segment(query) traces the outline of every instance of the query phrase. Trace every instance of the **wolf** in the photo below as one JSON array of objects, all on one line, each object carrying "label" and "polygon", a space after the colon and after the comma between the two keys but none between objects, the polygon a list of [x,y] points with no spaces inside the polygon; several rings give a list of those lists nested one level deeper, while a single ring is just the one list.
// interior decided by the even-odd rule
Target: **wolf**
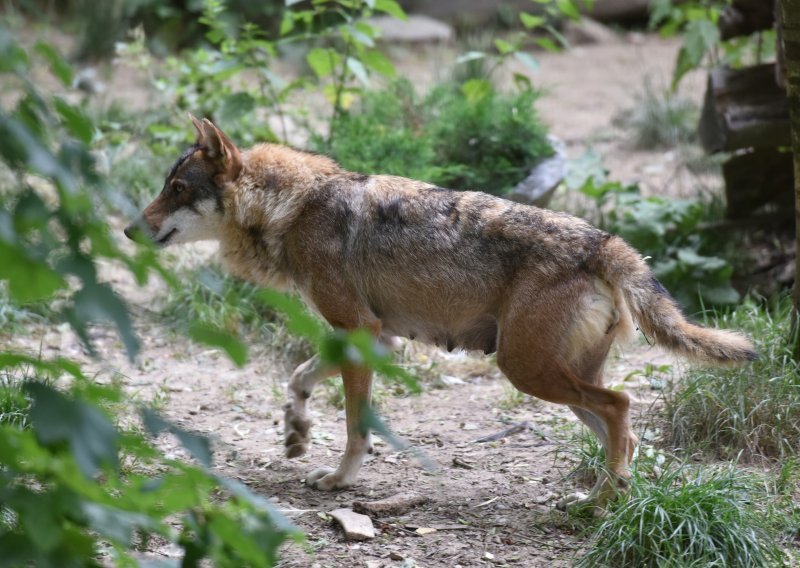
[{"label": "wolf", "polygon": [[[512,202],[480,192],[454,191],[406,178],[348,172],[328,157],[274,144],[258,144],[243,152],[211,121],[191,116],[198,138],[175,162],[159,195],[124,232],[132,238],[139,229],[160,247],[208,239],[219,241],[221,259],[233,275],[258,285],[296,291],[336,330],[367,329],[376,338],[403,337],[441,346],[496,354],[497,366],[518,390],[543,400],[566,405],[597,437],[607,453],[607,469],[585,499],[569,495],[559,504],[562,508],[577,504],[601,507],[626,487],[637,438],[631,430],[628,395],[603,387],[603,366],[612,344],[629,338],[636,324],[649,339],[687,358],[713,365],[736,365],[758,358],[750,340],[737,332],[704,328],[687,321],[670,295],[653,275],[640,254],[619,237],[603,231],[574,216]],[[370,401],[372,378],[368,368],[350,362],[333,369],[315,357],[299,366],[289,380],[285,419],[285,450],[289,459],[304,454],[309,443],[308,401],[317,382],[340,372],[344,383],[347,443],[338,468],[321,467],[310,472],[304,481],[313,488],[333,491],[353,485],[370,445],[369,433],[363,430],[362,413]]]}]

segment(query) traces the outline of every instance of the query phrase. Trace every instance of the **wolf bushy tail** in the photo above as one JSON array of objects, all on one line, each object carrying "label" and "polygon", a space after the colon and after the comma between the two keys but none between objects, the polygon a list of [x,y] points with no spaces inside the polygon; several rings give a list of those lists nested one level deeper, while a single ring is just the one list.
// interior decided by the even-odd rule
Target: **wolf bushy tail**
[{"label": "wolf bushy tail", "polygon": [[741,334],[731,331],[705,328],[688,322],[674,300],[654,276],[640,255],[621,238],[611,235],[602,245],[596,260],[597,274],[621,291],[634,320],[650,340],[695,361],[733,365],[754,360],[758,357],[751,342]]}]

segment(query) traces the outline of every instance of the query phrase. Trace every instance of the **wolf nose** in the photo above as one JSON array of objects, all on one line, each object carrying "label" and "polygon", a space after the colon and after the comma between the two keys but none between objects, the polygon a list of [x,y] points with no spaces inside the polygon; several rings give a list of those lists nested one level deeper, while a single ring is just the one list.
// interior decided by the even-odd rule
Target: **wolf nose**
[{"label": "wolf nose", "polygon": [[123,231],[126,237],[132,240],[134,240],[134,233],[136,229],[136,228],[135,224],[132,224],[128,226]]}]

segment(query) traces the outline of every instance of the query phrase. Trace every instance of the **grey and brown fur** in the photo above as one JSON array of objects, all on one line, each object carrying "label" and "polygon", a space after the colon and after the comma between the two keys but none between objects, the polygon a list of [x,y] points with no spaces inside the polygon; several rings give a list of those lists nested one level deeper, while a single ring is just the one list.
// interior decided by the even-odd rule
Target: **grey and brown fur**
[{"label": "grey and brown fur", "polygon": [[[260,144],[242,152],[210,122],[192,119],[198,131],[197,143],[177,161],[160,195],[146,208],[137,224],[160,245],[212,238],[219,241],[222,258],[232,274],[259,285],[297,290],[332,326],[346,330],[365,328],[378,337],[402,336],[446,347],[497,353],[497,365],[520,391],[548,401],[569,405],[605,446],[610,474],[599,479],[589,498],[601,506],[624,482],[637,440],[630,428],[628,395],[603,388],[603,366],[612,343],[631,334],[635,322],[650,339],[690,358],[712,364],[739,364],[757,357],[749,341],[737,333],[703,328],[688,322],[637,252],[622,240],[570,215],[509,202],[480,192],[457,192],[401,177],[346,172],[329,158],[271,144]],[[369,444],[368,435],[359,430],[362,408],[370,399],[371,371],[363,367],[323,368],[315,358],[298,367],[290,381],[285,415],[287,456],[296,457],[305,453],[309,440],[308,398],[317,382],[341,371],[344,383],[348,439],[339,468],[319,468],[310,473],[305,482],[324,491],[347,487],[355,481]]]}]

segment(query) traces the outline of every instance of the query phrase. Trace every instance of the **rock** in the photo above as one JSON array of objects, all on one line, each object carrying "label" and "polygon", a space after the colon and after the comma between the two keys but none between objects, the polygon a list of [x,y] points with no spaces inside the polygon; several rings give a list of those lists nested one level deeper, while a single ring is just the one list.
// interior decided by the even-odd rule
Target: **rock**
[{"label": "rock", "polygon": [[381,39],[388,42],[417,43],[426,43],[449,42],[454,39],[455,34],[452,27],[447,24],[428,16],[417,14],[411,14],[406,21],[399,20],[390,16],[379,16],[369,19],[368,23],[379,30]]},{"label": "rock", "polygon": [[553,193],[564,177],[566,170],[565,150],[563,143],[550,135],[549,139],[554,150],[555,154],[538,162],[530,171],[529,175],[512,189],[506,197],[520,203],[545,207],[549,202]]},{"label": "rock", "polygon": [[350,509],[345,508],[341,508],[328,513],[343,529],[346,540],[355,540],[359,541],[371,539],[375,537],[375,530],[371,520],[368,516],[362,514],[356,513]]},{"label": "rock", "polygon": [[612,29],[588,17],[583,17],[579,22],[567,21],[564,27],[563,34],[571,44],[575,45],[598,44],[606,44],[618,42],[620,38]]},{"label": "rock", "polygon": [[104,82],[100,80],[97,70],[91,67],[87,67],[75,74],[73,78],[72,87],[83,91],[91,95],[101,94],[105,92],[107,88]]}]

